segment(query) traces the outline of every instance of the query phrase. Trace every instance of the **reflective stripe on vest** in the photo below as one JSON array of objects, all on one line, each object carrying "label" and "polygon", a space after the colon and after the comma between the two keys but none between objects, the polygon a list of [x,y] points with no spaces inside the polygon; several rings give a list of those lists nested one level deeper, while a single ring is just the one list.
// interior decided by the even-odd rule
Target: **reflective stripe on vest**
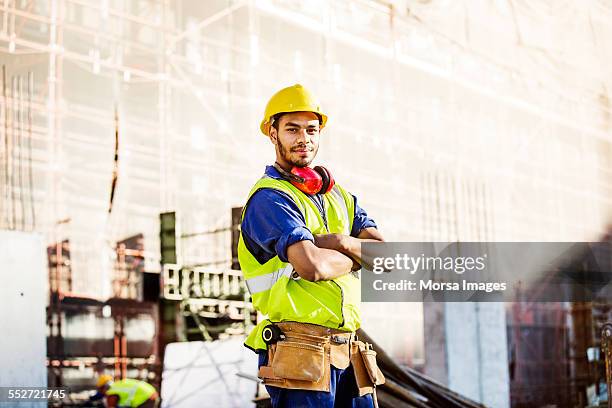
[{"label": "reflective stripe on vest", "polygon": [[263,275],[258,276],[245,280],[246,285],[248,290],[251,295],[265,291],[271,289],[274,284],[283,276],[286,276],[290,278],[294,270],[291,264],[276,271]]},{"label": "reflective stripe on vest", "polygon": [[[337,201],[342,207],[346,216],[348,220],[350,216],[349,211],[346,205],[346,203],[337,185],[334,185],[334,186],[330,192],[330,194],[334,195]],[[346,235],[350,235],[350,230],[348,231],[344,231],[345,236]]]}]

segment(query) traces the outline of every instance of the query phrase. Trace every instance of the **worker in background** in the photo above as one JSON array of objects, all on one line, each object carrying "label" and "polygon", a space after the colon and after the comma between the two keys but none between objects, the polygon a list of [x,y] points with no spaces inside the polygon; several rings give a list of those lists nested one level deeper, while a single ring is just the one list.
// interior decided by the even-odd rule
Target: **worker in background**
[{"label": "worker in background", "polygon": [[373,407],[371,391],[376,384],[380,384],[382,375],[370,358],[369,365],[377,381],[371,381],[363,369],[364,361],[357,359],[364,346],[357,347],[354,333],[360,326],[360,287],[359,270],[362,262],[361,243],[365,241],[384,241],[375,223],[358,204],[356,198],[336,182],[330,170],[322,166],[309,167],[317,154],[321,132],[327,123],[327,117],[311,93],[300,84],[279,90],[268,102],[260,128],[275,148],[276,162],[265,168],[264,174],[253,186],[242,214],[241,231],[238,247],[239,260],[254,307],[268,318],[254,328],[245,341],[245,346],[259,353],[259,377],[263,379],[274,407]]},{"label": "worker in background", "polygon": [[156,408],[159,401],[158,393],[153,386],[146,382],[133,379],[125,379],[113,382],[113,378],[109,375],[101,375],[96,383],[97,393],[93,398],[97,396],[101,396],[106,399],[106,408],[121,408],[128,407],[133,408],[137,407],[142,408]]}]

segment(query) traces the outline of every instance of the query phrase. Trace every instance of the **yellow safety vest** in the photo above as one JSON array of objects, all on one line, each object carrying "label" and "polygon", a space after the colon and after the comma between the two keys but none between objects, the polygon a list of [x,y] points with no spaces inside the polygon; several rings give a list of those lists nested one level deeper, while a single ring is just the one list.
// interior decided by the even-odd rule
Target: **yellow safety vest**
[{"label": "yellow safety vest", "polygon": [[[361,294],[359,278],[354,274],[350,273],[329,281],[312,282],[299,278],[290,263],[282,262],[277,255],[262,265],[247,249],[241,233],[238,245],[238,256],[242,271],[255,309],[268,317],[251,331],[245,342],[245,346],[255,350],[268,348],[261,336],[262,329],[271,322],[290,321],[314,324],[349,331],[355,331],[361,326],[360,307]],[[249,194],[249,199],[257,191],[264,188],[271,188],[284,192],[296,203],[304,217],[307,228],[314,234],[338,233],[349,235],[352,228],[354,216],[354,200],[351,194],[336,184],[330,192],[323,195],[324,208],[327,224],[314,202],[309,197],[287,181],[264,176],[255,185]]]},{"label": "yellow safety vest", "polygon": [[113,383],[112,383],[105,395],[118,395],[119,397],[118,406],[122,408],[125,407],[135,408],[141,405],[149,399],[156,391],[154,387],[146,382],[133,379],[124,379]]}]

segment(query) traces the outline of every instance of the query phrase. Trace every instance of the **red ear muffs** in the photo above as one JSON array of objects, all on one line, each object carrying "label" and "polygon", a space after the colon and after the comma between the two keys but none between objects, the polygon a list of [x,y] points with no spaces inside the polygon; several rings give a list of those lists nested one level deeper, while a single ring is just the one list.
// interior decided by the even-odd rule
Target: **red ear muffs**
[{"label": "red ear muffs", "polygon": [[325,168],[321,166],[316,166],[314,169],[309,167],[293,167],[289,173],[283,169],[275,162],[274,166],[284,178],[301,191],[307,194],[312,195],[322,193],[324,194],[329,192],[334,187],[335,182],[330,172]]},{"label": "red ear muffs", "polygon": [[334,178],[331,174],[325,167],[321,166],[315,166],[314,169],[321,177],[322,181],[322,185],[319,192],[325,194],[331,191],[334,186],[335,182]]},{"label": "red ear muffs", "polygon": [[309,167],[293,167],[290,173],[304,180],[303,182],[293,179],[288,181],[296,187],[302,191],[307,194],[313,195],[319,193],[321,190],[323,183],[322,177],[313,169]]}]

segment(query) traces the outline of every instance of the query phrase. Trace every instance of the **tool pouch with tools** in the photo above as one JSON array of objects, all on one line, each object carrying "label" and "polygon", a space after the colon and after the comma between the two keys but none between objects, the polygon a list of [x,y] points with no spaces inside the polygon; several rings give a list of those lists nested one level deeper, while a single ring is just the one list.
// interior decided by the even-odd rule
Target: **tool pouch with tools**
[{"label": "tool pouch with tools", "polygon": [[351,363],[354,369],[356,381],[360,396],[373,392],[373,387],[384,383],[384,377],[376,363],[376,353],[369,344],[358,341],[352,341],[354,334],[310,324],[289,322],[282,322],[276,324],[282,331],[282,339],[268,345],[268,365],[259,367],[259,377],[263,379],[265,384],[282,388],[311,390],[316,391],[330,391],[331,365],[339,369],[346,369]]},{"label": "tool pouch with tools", "polygon": [[342,332],[320,326],[302,323],[285,322],[275,324],[282,330],[284,338],[268,346],[268,365],[259,367],[259,377],[263,379],[265,384],[282,388],[311,390],[316,391],[330,391],[331,364],[340,369],[346,369],[349,364],[349,344],[352,333]]},{"label": "tool pouch with tools", "polygon": [[375,385],[376,386],[384,384],[385,380],[384,376],[378,366],[376,360],[376,352],[372,349],[370,344],[359,341],[353,341],[351,344],[351,353],[350,358],[358,388],[359,396],[362,396],[366,394],[373,393]]}]

